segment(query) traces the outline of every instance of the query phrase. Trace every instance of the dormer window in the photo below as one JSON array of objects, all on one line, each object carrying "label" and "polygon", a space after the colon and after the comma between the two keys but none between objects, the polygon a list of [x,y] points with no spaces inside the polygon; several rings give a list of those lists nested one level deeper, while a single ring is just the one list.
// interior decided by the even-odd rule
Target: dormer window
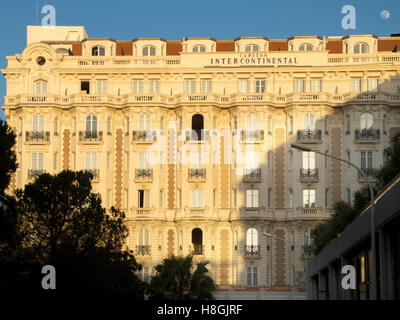
[{"label": "dormer window", "polygon": [[301,44],[299,47],[299,51],[313,51],[313,46],[310,44],[304,43],[306,44]]},{"label": "dormer window", "polygon": [[145,56],[155,56],[156,54],[156,48],[153,46],[144,46],[142,50],[142,55]]},{"label": "dormer window", "polygon": [[248,52],[258,52],[259,50],[259,46],[254,44],[250,44],[252,45],[248,45],[245,47],[245,51]]},{"label": "dormer window", "polygon": [[92,48],[92,56],[105,56],[105,48],[101,46],[96,46]]},{"label": "dormer window", "polygon": [[202,45],[195,45],[192,50],[192,52],[206,52],[206,47]]},{"label": "dormer window", "polygon": [[354,45],[354,54],[364,54],[369,53],[369,48],[368,44],[364,43],[358,43]]}]

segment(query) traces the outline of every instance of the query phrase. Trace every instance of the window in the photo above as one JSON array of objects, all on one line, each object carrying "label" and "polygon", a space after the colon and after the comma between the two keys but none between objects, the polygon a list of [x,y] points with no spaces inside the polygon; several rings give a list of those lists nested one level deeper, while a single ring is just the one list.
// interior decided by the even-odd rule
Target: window
[{"label": "window", "polygon": [[106,94],[107,92],[107,80],[97,80],[97,94]]},{"label": "window", "polygon": [[206,52],[206,47],[202,45],[195,45],[192,50],[192,52]]},{"label": "window", "polygon": [[305,246],[309,246],[313,244],[313,240],[311,236],[311,228],[306,228],[304,231],[304,244]]},{"label": "window", "polygon": [[308,113],[304,115],[303,122],[303,129],[308,130],[314,130],[315,128],[315,118],[313,114],[309,113]]},{"label": "window", "polygon": [[47,81],[43,80],[37,80],[35,83],[35,94],[42,95],[47,94]]},{"label": "window", "polygon": [[327,187],[325,190],[325,208],[328,208],[329,206],[329,197],[328,199],[329,194],[329,190]]},{"label": "window", "polygon": [[308,208],[315,207],[315,189],[304,189],[303,192],[303,204],[304,208]]},{"label": "window", "polygon": [[238,79],[238,93],[249,93],[249,79]]},{"label": "window", "polygon": [[360,129],[363,130],[373,129],[374,125],[374,121],[373,116],[371,113],[362,113],[360,117]]},{"label": "window", "polygon": [[350,117],[349,115],[346,115],[346,125],[345,123],[346,127],[346,135],[349,135],[351,130],[351,126]]},{"label": "window", "polygon": [[[349,162],[351,162],[351,153],[350,151],[346,151],[346,158],[348,159],[345,159]],[[346,166],[347,164],[347,169],[350,169],[351,165],[350,167],[350,164],[347,163]]]},{"label": "window", "polygon": [[248,266],[247,269],[247,285],[252,286],[257,286],[258,284],[258,267],[256,266]]},{"label": "window", "polygon": [[141,114],[139,118],[139,131],[150,131],[151,127],[151,116],[148,114]]},{"label": "window", "polygon": [[202,140],[202,132],[204,128],[204,119],[203,115],[199,114],[196,114],[192,116],[192,140]]},{"label": "window", "polygon": [[305,79],[303,78],[295,78],[294,81],[294,87],[293,91],[296,92],[305,92]]},{"label": "window", "polygon": [[303,169],[315,169],[315,154],[314,152],[310,152],[304,151],[302,152],[303,156]]},{"label": "window", "polygon": [[85,155],[85,170],[96,170],[97,168],[97,153],[95,152],[86,152]]},{"label": "window", "polygon": [[191,168],[197,168],[199,169],[204,167],[205,161],[205,152],[203,151],[192,150],[190,154],[191,156]]},{"label": "window", "polygon": [[200,81],[201,89],[201,93],[203,94],[207,94],[212,92],[212,80],[210,79],[201,79]]},{"label": "window", "polygon": [[369,48],[368,44],[364,43],[358,43],[354,45],[354,54],[364,54],[369,52]]},{"label": "window", "polygon": [[148,152],[139,152],[138,155],[138,168],[143,170],[144,169],[149,169],[150,167],[150,160],[149,162],[150,153]]},{"label": "window", "polygon": [[86,93],[84,94],[89,94],[90,92],[90,81],[81,81],[81,92]]},{"label": "window", "polygon": [[246,207],[249,208],[258,208],[259,206],[259,190],[257,189],[247,189],[246,192]]},{"label": "window", "polygon": [[140,273],[140,277],[143,282],[149,283],[150,281],[150,276],[149,267],[143,267],[141,271],[139,271]]},{"label": "window", "polygon": [[269,188],[268,191],[267,198],[267,202],[268,208],[271,208],[272,206],[272,189]]},{"label": "window", "polygon": [[254,44],[250,44],[252,45],[248,45],[245,47],[245,51],[248,52],[258,52],[259,50],[259,46]]},{"label": "window", "polygon": [[346,201],[350,206],[351,204],[351,192],[350,188],[346,188]]},{"label": "window", "polygon": [[139,190],[138,191],[138,208],[149,208],[150,206],[150,202],[149,204],[150,198],[150,190],[141,189]]},{"label": "window", "polygon": [[379,78],[375,77],[370,77],[366,80],[368,80],[368,91],[371,92],[377,92],[379,87]]},{"label": "window", "polygon": [[151,79],[153,80],[149,80],[149,94],[159,94],[160,92],[160,81],[156,79]]},{"label": "window", "polygon": [[43,133],[44,131],[44,116],[42,115],[36,115],[33,117],[32,126],[32,131],[37,134],[39,133]]},{"label": "window", "polygon": [[105,56],[105,48],[101,46],[96,46],[92,48],[92,56]]},{"label": "window", "polygon": [[373,151],[361,151],[361,169],[369,169],[373,168]]},{"label": "window", "polygon": [[264,93],[266,90],[266,80],[264,79],[256,79],[255,82],[255,92],[258,93]]},{"label": "window", "polygon": [[246,130],[252,131],[254,130],[258,130],[259,126],[259,119],[257,114],[252,113],[246,116]]},{"label": "window", "polygon": [[288,191],[288,208],[293,208],[293,191],[294,190],[290,189]]},{"label": "window", "polygon": [[143,228],[144,229],[139,230],[138,238],[138,242],[139,246],[146,246],[150,245],[150,241],[149,232],[147,229]]},{"label": "window", "polygon": [[350,83],[351,84],[350,89],[351,92],[361,92],[362,90],[362,78],[351,78]]},{"label": "window", "polygon": [[32,170],[43,170],[44,168],[44,154],[42,153],[32,153]]},{"label": "window", "polygon": [[257,229],[253,228],[248,228],[246,232],[246,246],[249,247],[253,246],[253,248],[258,246],[258,233]]},{"label": "window", "polygon": [[143,94],[143,80],[133,80],[132,85],[132,90],[133,94]]},{"label": "window", "polygon": [[156,54],[156,48],[152,46],[144,46],[142,50],[142,56],[155,56]]},{"label": "window", "polygon": [[313,46],[310,44],[301,44],[299,47],[299,51],[311,51],[313,50]]},{"label": "window", "polygon": [[198,207],[202,207],[204,206],[203,199],[203,190],[197,189],[193,189],[195,190],[191,190],[191,207],[194,208]]},{"label": "window", "polygon": [[247,169],[254,169],[259,168],[258,157],[258,152],[256,151],[246,151],[245,154],[245,165]]},{"label": "window", "polygon": [[90,115],[86,117],[86,134],[89,135],[93,134],[97,134],[97,117],[94,115]]},{"label": "window", "polygon": [[190,94],[192,94],[196,92],[196,83],[194,79],[185,79],[184,82],[184,89],[185,93]]},{"label": "window", "polygon": [[315,93],[316,92],[321,92],[322,90],[322,79],[320,78],[312,78],[311,81],[311,92]]}]

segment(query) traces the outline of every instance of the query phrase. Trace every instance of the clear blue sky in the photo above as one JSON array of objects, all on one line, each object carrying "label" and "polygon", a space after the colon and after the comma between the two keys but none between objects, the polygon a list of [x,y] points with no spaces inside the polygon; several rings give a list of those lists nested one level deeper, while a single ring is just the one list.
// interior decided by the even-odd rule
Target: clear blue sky
[{"label": "clear blue sky", "polygon": [[[89,37],[110,37],[120,40],[128,40],[138,37],[160,37],[170,40],[193,36],[209,36],[218,39],[232,39],[239,36],[265,36],[271,38],[286,38],[296,35],[318,35],[322,36],[356,34],[374,34],[378,36],[388,36],[392,33],[400,33],[400,0],[394,0],[241,0],[131,0],[39,0],[39,21],[44,17],[40,13],[42,6],[50,4],[56,7],[56,25],[81,25],[85,27]],[[36,24],[36,0],[1,0],[2,19],[0,21],[0,68],[6,67],[6,56],[21,53],[26,45],[26,26]],[[355,30],[342,30],[341,25],[342,16],[341,9],[345,5],[353,5],[356,9],[357,25]],[[5,86],[5,78],[0,75],[0,104],[4,104]],[[386,20],[380,17],[381,10],[389,10],[390,18]],[[0,118],[4,114],[0,109]]]}]

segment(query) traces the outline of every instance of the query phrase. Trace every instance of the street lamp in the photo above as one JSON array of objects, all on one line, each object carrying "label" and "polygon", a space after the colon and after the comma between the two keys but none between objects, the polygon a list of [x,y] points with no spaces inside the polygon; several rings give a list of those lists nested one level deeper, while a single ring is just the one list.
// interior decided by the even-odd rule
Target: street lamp
[{"label": "street lamp", "polygon": [[365,179],[367,181],[370,192],[371,204],[370,203],[371,208],[370,223],[371,241],[372,261],[372,300],[377,300],[377,296],[376,273],[376,257],[375,234],[375,217],[374,208],[375,210],[374,201],[374,194],[372,186],[368,177],[359,167],[352,163],[348,161],[338,157],[312,149],[304,145],[296,143],[291,143],[291,147],[300,150],[309,152],[313,152],[332,158],[346,163],[357,169]]}]

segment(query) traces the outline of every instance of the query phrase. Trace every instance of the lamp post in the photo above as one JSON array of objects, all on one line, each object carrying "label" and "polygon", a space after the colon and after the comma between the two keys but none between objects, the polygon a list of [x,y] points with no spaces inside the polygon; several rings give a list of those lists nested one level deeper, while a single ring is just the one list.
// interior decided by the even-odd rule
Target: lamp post
[{"label": "lamp post", "polygon": [[370,213],[370,223],[371,241],[372,263],[372,300],[377,300],[377,294],[376,273],[376,256],[375,233],[375,217],[374,208],[375,210],[374,201],[374,194],[372,186],[368,177],[359,167],[352,163],[348,161],[330,154],[324,153],[310,148],[304,145],[296,143],[291,143],[291,147],[302,151],[313,152],[335,159],[346,163],[357,169],[365,179],[367,181],[370,192],[371,203],[370,204],[371,208]]}]

